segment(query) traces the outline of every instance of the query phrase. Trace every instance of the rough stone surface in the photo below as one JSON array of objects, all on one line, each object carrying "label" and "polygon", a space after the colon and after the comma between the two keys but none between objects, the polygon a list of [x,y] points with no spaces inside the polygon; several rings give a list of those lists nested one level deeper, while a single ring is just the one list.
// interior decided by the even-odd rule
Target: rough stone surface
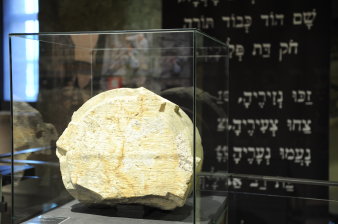
[{"label": "rough stone surface", "polygon": [[[45,123],[39,111],[34,108],[25,102],[13,101],[13,148],[14,152],[22,152],[13,156],[15,161],[29,160],[48,161],[57,160],[55,153],[55,143],[58,138],[58,133],[53,125],[49,123]],[[59,175],[59,171],[47,166],[35,166],[35,175],[41,177],[36,181],[39,181],[40,186],[45,186],[51,183],[50,179],[56,175]],[[16,172],[14,180],[15,186],[19,186],[25,172]],[[34,148],[41,148],[46,148],[44,149],[32,152],[21,151]],[[56,188],[57,182],[54,178],[53,187]],[[18,165],[23,165],[22,163],[18,163]]]},{"label": "rough stone surface", "polygon": [[[74,113],[71,122],[57,142],[57,155],[60,161],[62,177],[65,186],[72,196],[85,203],[105,204],[112,205],[119,203],[137,203],[169,210],[183,206],[192,189],[193,167],[193,124],[187,115],[175,104],[144,88],[131,89],[123,88],[104,92],[87,101],[79,110]],[[202,147],[200,137],[196,128],[196,168],[197,172],[201,169],[202,161]]]},{"label": "rough stone surface", "polygon": [[[28,104],[24,102],[13,102],[13,133],[14,137],[13,141],[14,147],[14,151],[19,151],[27,149],[35,148],[40,147],[50,147],[55,146],[55,142],[58,138],[58,134],[55,128],[52,124],[44,122],[41,115],[38,111]],[[16,155],[15,159],[26,159],[31,153],[27,153],[25,154]],[[42,150],[40,153],[51,154],[51,150]]]}]

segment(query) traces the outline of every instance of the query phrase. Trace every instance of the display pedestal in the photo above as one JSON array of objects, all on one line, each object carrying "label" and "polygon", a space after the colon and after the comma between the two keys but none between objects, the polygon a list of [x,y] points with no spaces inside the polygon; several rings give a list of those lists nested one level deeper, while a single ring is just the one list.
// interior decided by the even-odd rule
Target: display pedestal
[{"label": "display pedestal", "polygon": [[[193,204],[192,198],[189,198],[185,206],[171,211],[165,211],[140,205],[119,205],[113,208],[101,207],[89,207],[86,205],[80,203],[76,200],[70,202],[58,208],[25,222],[27,224],[39,223],[60,224],[58,223],[67,224],[82,224],[103,223],[126,224],[150,224],[173,223],[191,223],[193,218],[192,204]],[[205,196],[200,199],[205,208],[211,208],[209,209],[204,209],[201,213],[200,223],[205,224],[216,223],[223,218],[226,211],[226,197],[222,196]]]}]

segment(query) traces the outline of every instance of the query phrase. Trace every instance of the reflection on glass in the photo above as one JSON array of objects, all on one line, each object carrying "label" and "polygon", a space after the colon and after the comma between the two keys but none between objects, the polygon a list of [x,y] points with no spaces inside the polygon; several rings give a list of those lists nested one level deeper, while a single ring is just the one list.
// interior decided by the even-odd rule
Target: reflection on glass
[{"label": "reflection on glass", "polygon": [[[12,209],[15,223],[30,219],[42,221],[52,216],[59,217],[60,206],[68,212],[70,217],[75,214],[88,221],[96,214],[105,223],[123,217],[161,221],[208,222],[218,219],[224,219],[226,202],[226,184],[215,184],[215,180],[227,171],[227,97],[228,89],[227,51],[225,45],[193,30],[173,31],[125,32],[57,34],[11,35],[13,84],[13,126],[14,142],[13,179],[14,189]],[[74,112],[90,98],[104,91],[123,87],[133,88],[144,87],[178,105],[185,111],[200,133],[204,150],[204,159],[201,173],[196,171],[192,181],[193,192],[182,207],[166,212],[156,209],[139,205],[118,205],[114,208],[97,205],[90,207],[75,200],[67,192],[62,182],[58,158],[56,156],[55,143],[67,126]],[[21,92],[27,97],[36,97],[36,103],[27,103]],[[36,23],[28,20],[27,27],[35,27]],[[39,88],[26,88],[28,84]],[[27,84],[20,85],[24,79]]]}]

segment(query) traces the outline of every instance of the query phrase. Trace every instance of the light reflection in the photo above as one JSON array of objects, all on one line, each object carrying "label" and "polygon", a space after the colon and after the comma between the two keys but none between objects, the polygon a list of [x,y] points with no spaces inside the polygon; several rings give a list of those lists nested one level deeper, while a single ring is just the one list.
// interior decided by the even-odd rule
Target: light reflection
[{"label": "light reflection", "polygon": [[38,1],[39,0],[25,0],[24,7],[25,10],[24,10],[26,14],[37,14],[39,12]]},{"label": "light reflection", "polygon": [[[38,15],[39,9],[39,0],[3,0],[4,26],[3,38],[4,70],[4,97],[6,101],[10,100],[10,76],[8,35],[10,33],[39,33],[39,27]],[[17,99],[21,99],[21,101],[32,102],[36,102],[39,90],[38,82],[39,78],[39,42],[30,40],[22,41],[14,38],[12,41],[12,48],[13,56],[16,60],[13,63],[13,93]]]}]

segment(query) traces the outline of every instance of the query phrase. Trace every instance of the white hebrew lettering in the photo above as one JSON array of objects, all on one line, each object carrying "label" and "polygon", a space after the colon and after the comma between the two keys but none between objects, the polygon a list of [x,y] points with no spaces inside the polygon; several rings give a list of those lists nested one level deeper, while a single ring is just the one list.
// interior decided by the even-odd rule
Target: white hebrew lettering
[{"label": "white hebrew lettering", "polygon": [[289,131],[294,131],[295,129],[294,125],[291,119],[288,119],[287,121],[287,125],[289,129]]},{"label": "white hebrew lettering", "polygon": [[298,54],[298,43],[293,41],[292,38],[289,42],[289,53],[290,55],[293,51],[295,53],[293,54]]},{"label": "white hebrew lettering", "polygon": [[271,152],[270,148],[265,148],[266,153],[265,154],[264,158],[266,161],[266,165],[270,165],[271,153]]},{"label": "white hebrew lettering", "polygon": [[198,6],[200,2],[197,0],[198,1],[194,1],[191,3],[195,6],[193,7],[197,7]]},{"label": "white hebrew lettering", "polygon": [[258,188],[258,189],[263,191],[267,190],[267,182],[265,181],[261,181],[256,180],[252,181],[249,185],[249,187],[254,188]]},{"label": "white hebrew lettering", "polygon": [[311,125],[312,121],[311,120],[299,119],[287,119],[287,125],[290,132],[303,132],[305,134],[311,134],[312,132]]},{"label": "white hebrew lettering", "polygon": [[274,119],[270,119],[269,122],[270,122],[270,126],[269,130],[272,134],[273,137],[276,137],[276,132],[278,131],[278,127],[277,125],[279,121],[277,119],[273,120]]},{"label": "white hebrew lettering", "polygon": [[236,135],[239,136],[241,132],[241,125],[242,121],[237,119],[233,119],[233,129]]},{"label": "white hebrew lettering", "polygon": [[278,181],[276,181],[274,186],[275,188],[279,188],[279,184],[280,185]]},{"label": "white hebrew lettering", "polygon": [[231,186],[235,189],[241,189],[242,185],[242,183],[241,179],[237,178],[229,178],[228,181],[228,186]]},{"label": "white hebrew lettering", "polygon": [[260,185],[259,190],[265,191],[266,189],[267,191],[267,182],[266,181],[262,181],[262,183],[264,184]]},{"label": "white hebrew lettering", "polygon": [[286,148],[285,151],[286,154],[285,155],[286,159],[289,160],[294,160],[295,158],[295,153],[294,149],[290,148]]},{"label": "white hebrew lettering", "polygon": [[[253,147],[248,147],[248,149],[246,151],[247,155],[248,153],[249,155],[247,160],[249,164],[253,164],[253,163],[255,160],[256,155],[255,150],[255,148]],[[251,152],[251,157],[250,155]],[[244,149],[246,149],[245,147]]]},{"label": "white hebrew lettering", "polygon": [[300,148],[296,148],[295,151],[296,156],[294,162],[296,163],[300,163],[301,166],[305,165],[304,164],[304,159],[303,161],[304,153],[304,149]]},{"label": "white hebrew lettering", "polygon": [[184,26],[182,27],[187,28],[191,28],[192,26],[192,19],[190,18],[184,18]]},{"label": "white hebrew lettering", "polygon": [[263,160],[263,158],[265,150],[264,148],[256,148],[256,160],[258,165],[260,165]]},{"label": "white hebrew lettering", "polygon": [[300,13],[294,13],[293,16],[293,24],[296,25],[301,25],[302,23],[302,14]]},{"label": "white hebrew lettering", "polygon": [[279,23],[282,27],[284,24],[284,15],[282,14],[275,14],[276,21],[277,20],[279,20]]},{"label": "white hebrew lettering", "polygon": [[258,103],[258,105],[261,107],[259,108],[263,108],[265,104],[266,100],[266,95],[264,91],[258,91],[258,97],[262,97],[261,98]]},{"label": "white hebrew lettering", "polygon": [[305,133],[303,134],[311,134],[311,128],[310,124],[313,122],[310,120],[302,120],[303,125],[303,129],[301,130]]},{"label": "white hebrew lettering", "polygon": [[248,185],[252,188],[257,188],[259,185],[258,180],[255,180]]},{"label": "white hebrew lettering", "polygon": [[238,61],[242,61],[242,57],[244,56],[245,51],[243,45],[237,44],[230,44],[230,38],[228,38],[226,42],[228,44],[229,54],[229,56],[230,60],[233,56],[234,54],[237,57]]},{"label": "white hebrew lettering", "polygon": [[229,94],[227,90],[220,90],[216,93],[218,93],[218,97],[216,103],[219,104],[224,104],[225,102],[229,102],[228,101]]},{"label": "white hebrew lettering", "polygon": [[229,58],[232,58],[233,54],[235,51],[235,45],[231,44],[228,45],[229,53]]},{"label": "white hebrew lettering", "polygon": [[[282,107],[283,101],[283,92],[282,91],[278,91],[277,96],[277,100],[278,106],[281,110]],[[275,103],[272,104],[275,105]],[[274,90],[273,93],[275,92]]]},{"label": "white hebrew lettering", "polygon": [[307,156],[305,158],[305,165],[308,166],[310,165],[311,161],[311,150],[307,148],[306,150]]},{"label": "white hebrew lettering", "polygon": [[[257,91],[259,92],[254,91],[252,92],[244,91],[242,96],[238,98],[237,103],[239,104],[243,104],[243,106],[247,109],[251,106],[254,100],[258,102],[257,103],[260,108],[264,108],[266,104],[270,102],[271,100],[271,105],[274,106],[278,106],[278,108],[282,109],[283,107],[283,92],[281,91]],[[258,49],[260,48],[255,48]]]},{"label": "white hebrew lettering", "polygon": [[205,29],[215,28],[214,27],[214,19],[211,17],[204,17],[204,15],[201,15],[200,18],[201,25],[200,28]]},{"label": "white hebrew lettering", "polygon": [[250,28],[252,25],[252,17],[249,15],[237,16],[233,14],[230,15],[232,16],[222,16],[222,22],[223,20],[226,24],[227,29],[228,28],[243,29],[244,29],[245,33],[249,33],[250,29]]},{"label": "white hebrew lettering", "polygon": [[296,55],[298,54],[298,42],[295,42],[291,39],[288,43],[286,42],[282,42],[280,43],[279,54],[279,61],[282,61],[284,56],[288,54],[289,55],[293,54]]},{"label": "white hebrew lettering", "polygon": [[277,190],[280,186],[288,192],[294,192],[294,185],[290,183],[276,181],[274,186]]},{"label": "white hebrew lettering", "polygon": [[246,33],[249,33],[249,30],[252,24],[252,17],[248,15],[244,16],[244,26],[243,24]]},{"label": "white hebrew lettering", "polygon": [[280,147],[282,148],[279,148],[281,159],[284,160],[292,161],[293,163],[298,164],[301,166],[305,166],[304,165],[308,167],[311,163],[311,150],[307,148],[308,149],[298,148],[286,148]]},{"label": "white hebrew lettering", "polygon": [[219,163],[226,163],[228,158],[228,150],[227,146],[223,146],[219,145],[215,148],[216,154],[216,158]]},{"label": "white hebrew lettering", "polygon": [[262,57],[265,58],[270,58],[271,54],[271,44],[269,43],[264,43],[262,44],[263,46],[263,52]]},{"label": "white hebrew lettering", "polygon": [[217,190],[219,186],[218,181],[219,180],[214,180],[212,184],[212,190],[215,190],[213,191]]},{"label": "white hebrew lettering", "polygon": [[276,20],[275,22],[275,17],[273,12],[270,12],[269,17],[269,18],[271,22],[270,21],[271,26],[276,26],[277,24]]},{"label": "white hebrew lettering", "polygon": [[242,132],[242,130],[246,130],[249,136],[253,136],[256,130],[257,131],[258,130],[263,134],[271,133],[272,137],[276,137],[276,133],[278,130],[278,126],[279,120],[277,119],[232,119],[232,121],[231,130],[229,127],[229,130],[233,131],[236,136],[239,136]]},{"label": "white hebrew lettering", "polygon": [[225,23],[226,21],[227,28],[230,28],[230,17],[226,16],[222,16],[222,19]]},{"label": "white hebrew lettering", "polygon": [[251,136],[253,136],[255,129],[255,123],[254,119],[248,119],[247,122],[248,125],[251,125],[250,129],[249,127],[248,130],[248,134]]},{"label": "white hebrew lettering", "polygon": [[258,55],[262,55],[262,45],[258,43],[254,43],[253,48],[252,54],[253,56]]},{"label": "white hebrew lettering", "polygon": [[217,120],[218,124],[217,127],[217,131],[220,132],[224,131],[226,128],[227,119],[225,118],[218,118]]},{"label": "white hebrew lettering", "polygon": [[196,8],[199,6],[206,7],[210,6],[208,5],[209,1],[211,2],[213,6],[217,7],[220,1],[221,0],[177,0],[178,4],[179,3],[187,2],[191,4]]},{"label": "white hebrew lettering", "polygon": [[283,161],[285,158],[285,153],[284,148],[280,148],[279,151],[280,149],[280,154]]},{"label": "white hebrew lettering", "polygon": [[292,92],[292,96],[294,100],[295,103],[302,103],[306,105],[313,105],[313,103],[311,99],[312,91],[308,90],[293,90]]},{"label": "white hebrew lettering", "polygon": [[210,17],[207,17],[206,19],[206,23],[205,27],[202,28],[206,29],[209,29],[209,27],[214,28],[214,19]]},{"label": "white hebrew lettering", "polygon": [[258,165],[263,165],[263,160],[267,166],[270,165],[271,153],[271,151],[269,147],[234,147],[233,150],[233,160],[235,164],[239,164],[242,160],[243,157],[243,162],[247,161],[246,162],[251,165],[255,163]]},{"label": "white hebrew lettering", "polygon": [[218,5],[220,0],[213,0],[213,5],[216,6]]},{"label": "white hebrew lettering", "polygon": [[269,26],[269,16],[265,14],[262,14],[261,17],[262,20],[265,20],[265,26]]},{"label": "white hebrew lettering", "polygon": [[302,25],[304,24],[308,29],[309,30],[311,29],[314,23],[314,21],[316,17],[317,13],[316,14],[316,9],[311,10],[313,11],[301,12],[303,13],[297,12],[293,13],[293,25]]},{"label": "white hebrew lettering", "polygon": [[237,56],[239,61],[242,61],[242,58],[244,54],[244,47],[241,45],[236,45],[236,49],[235,54]]},{"label": "white hebrew lettering", "polygon": [[234,147],[233,149],[234,153],[233,151],[233,157],[235,164],[239,164],[240,160],[241,162],[242,156],[242,148],[240,147]]},{"label": "white hebrew lettering", "polygon": [[316,15],[317,15],[316,10],[317,9],[313,9],[312,13],[311,11],[309,12],[303,12],[303,20],[308,29],[310,30],[313,25]]},{"label": "white hebrew lettering", "polygon": [[199,17],[188,18],[184,18],[184,23],[183,27],[186,28],[192,28],[205,29],[209,29],[214,28],[214,19],[211,17],[206,17],[203,15],[202,15],[198,18]]},{"label": "white hebrew lettering", "polygon": [[269,120],[267,119],[262,119],[261,118],[260,123],[261,128],[260,129],[263,134],[265,134],[268,129],[269,125]]},{"label": "white hebrew lettering", "polygon": [[282,14],[277,14],[273,12],[270,12],[270,14],[261,14],[260,17],[263,21],[264,19],[264,24],[266,27],[275,26],[283,26],[284,24],[284,15]]},{"label": "white hebrew lettering", "polygon": [[195,27],[199,29],[201,28],[201,23],[199,18],[192,18],[194,24],[195,23],[197,24],[192,27]]},{"label": "white hebrew lettering", "polygon": [[250,92],[245,92],[247,91],[243,92],[244,97],[239,97],[238,99],[238,103],[244,103],[242,104],[246,107],[244,108],[249,108],[250,105],[252,101],[252,93]]},{"label": "white hebrew lettering", "polygon": [[292,184],[283,182],[283,188],[286,189],[287,192],[294,192],[294,185]]},{"label": "white hebrew lettering", "polygon": [[237,16],[232,20],[234,20],[234,24],[236,25],[233,25],[237,28],[243,28],[244,26],[244,20],[243,22],[244,18],[241,16]]}]

